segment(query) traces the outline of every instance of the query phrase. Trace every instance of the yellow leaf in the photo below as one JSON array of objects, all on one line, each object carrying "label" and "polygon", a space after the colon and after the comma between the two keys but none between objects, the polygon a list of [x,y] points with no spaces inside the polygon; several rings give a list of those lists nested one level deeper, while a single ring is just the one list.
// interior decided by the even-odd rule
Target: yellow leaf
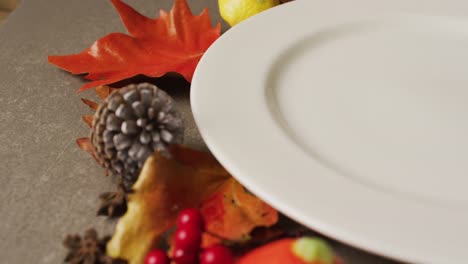
[{"label": "yellow leaf", "polygon": [[130,195],[126,213],[118,222],[115,233],[107,247],[107,253],[114,258],[120,258],[128,260],[130,264],[138,264],[143,263],[146,253],[159,244],[161,235],[174,224],[180,210],[191,207],[198,207],[202,201],[221,187],[230,176],[217,162],[211,155],[182,147],[176,147],[171,150],[172,158],[168,159],[157,152],[147,160],[137,181],[134,186],[134,193]]}]

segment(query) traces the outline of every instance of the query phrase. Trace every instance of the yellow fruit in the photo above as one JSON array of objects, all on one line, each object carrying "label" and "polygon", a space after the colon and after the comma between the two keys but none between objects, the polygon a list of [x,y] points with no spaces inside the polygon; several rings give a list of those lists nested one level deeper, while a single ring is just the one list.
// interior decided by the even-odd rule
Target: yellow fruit
[{"label": "yellow fruit", "polygon": [[280,4],[278,0],[218,0],[220,13],[222,17],[229,25],[233,26],[244,20],[265,10]]}]

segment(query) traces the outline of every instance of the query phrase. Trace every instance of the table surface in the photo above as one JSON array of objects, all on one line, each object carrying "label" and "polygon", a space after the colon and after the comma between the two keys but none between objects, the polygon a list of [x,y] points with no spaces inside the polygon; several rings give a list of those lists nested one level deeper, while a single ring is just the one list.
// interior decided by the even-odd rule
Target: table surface
[{"label": "table surface", "polygon": [[[87,136],[89,130],[81,120],[81,115],[89,113],[87,107],[80,103],[80,97],[94,98],[93,92],[89,91],[79,94],[74,93],[84,81],[47,64],[47,55],[76,53],[86,48],[95,40],[111,32],[125,31],[118,16],[107,0],[24,0],[0,27],[0,103],[0,159],[1,163],[0,192],[0,254],[2,263],[61,263],[65,254],[61,242],[66,233],[81,233],[89,227],[96,227],[101,234],[111,234],[115,223],[96,216],[97,197],[101,192],[113,190],[114,185],[109,178],[103,177],[103,170],[85,153],[77,148],[75,138]],[[154,81],[175,98],[186,123],[186,144],[201,149],[206,149],[194,123],[189,104],[189,85],[180,79],[166,79]],[[385,264],[396,263],[335,242],[334,247],[348,263],[371,264]],[[161,0],[127,0],[131,5],[148,16],[154,16],[159,8],[170,9],[173,1]],[[205,6],[209,7],[213,23],[220,21],[216,0],[190,0],[190,4],[194,12],[199,13]],[[223,23],[223,31],[228,30],[227,26]]]}]

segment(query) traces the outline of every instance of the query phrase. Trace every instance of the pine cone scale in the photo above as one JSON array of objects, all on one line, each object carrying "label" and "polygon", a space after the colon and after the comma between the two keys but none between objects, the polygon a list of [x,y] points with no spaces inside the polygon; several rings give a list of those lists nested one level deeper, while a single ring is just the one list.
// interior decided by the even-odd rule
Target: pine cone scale
[{"label": "pine cone scale", "polygon": [[121,120],[117,118],[115,114],[112,113],[108,115],[106,119],[106,125],[108,130],[113,131],[118,131],[121,126],[122,122]]},{"label": "pine cone scale", "polygon": [[138,117],[140,118],[144,116],[145,112],[145,108],[142,102],[139,101],[137,102],[132,103],[132,107],[134,111],[134,112],[137,116]]},{"label": "pine cone scale", "polygon": [[[129,104],[131,104],[136,101],[139,100],[139,95],[138,91],[134,90],[132,90],[124,94],[124,100]],[[133,88],[133,87],[134,86],[130,87]]]},{"label": "pine cone scale", "polygon": [[139,129],[136,124],[136,121],[132,120],[126,120],[128,121],[124,121],[121,126],[121,130],[124,134],[129,135],[133,135],[139,133]]}]

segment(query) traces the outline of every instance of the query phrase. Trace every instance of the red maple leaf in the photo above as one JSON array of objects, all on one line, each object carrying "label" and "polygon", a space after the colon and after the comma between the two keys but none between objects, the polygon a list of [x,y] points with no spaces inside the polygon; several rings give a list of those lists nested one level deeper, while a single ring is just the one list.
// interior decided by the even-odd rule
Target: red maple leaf
[{"label": "red maple leaf", "polygon": [[208,48],[220,35],[220,24],[212,28],[207,8],[198,17],[192,14],[186,0],[174,0],[174,5],[169,14],[161,9],[159,18],[152,19],[144,16],[120,0],[110,0],[119,13],[122,20],[130,35],[119,33],[112,33],[98,40],[89,48],[78,54],[62,56],[49,56],[49,62],[73,74],[81,74],[88,73],[85,78],[92,81],[79,88],[82,91],[97,86],[109,84],[141,74],[152,77],[159,77],[169,72],[176,72],[182,75],[187,81],[191,81],[194,71],[201,57]]}]

